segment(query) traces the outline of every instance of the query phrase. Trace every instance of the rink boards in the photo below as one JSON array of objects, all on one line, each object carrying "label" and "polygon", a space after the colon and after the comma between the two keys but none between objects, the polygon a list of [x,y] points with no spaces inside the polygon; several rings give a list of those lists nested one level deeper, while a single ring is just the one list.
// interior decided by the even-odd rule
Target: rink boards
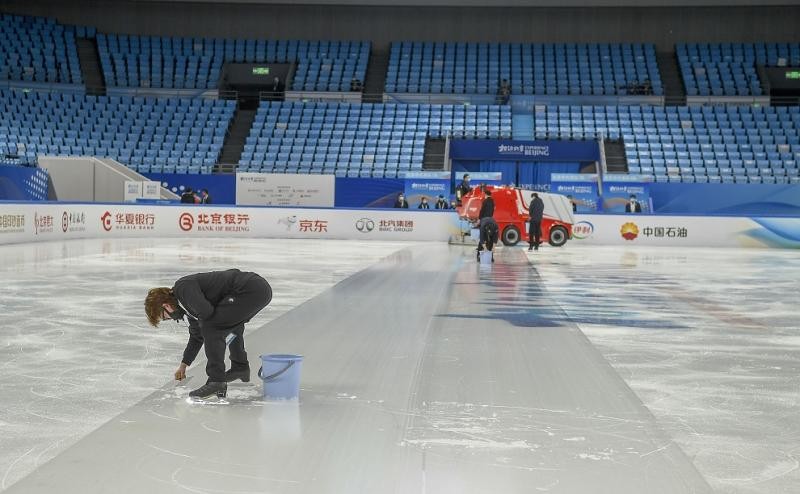
[{"label": "rink boards", "polygon": [[[447,241],[458,237],[464,226],[453,211],[426,211],[399,209],[359,209],[258,207],[63,203],[6,203],[0,203],[0,244],[39,242],[74,238],[167,237],[281,238],[425,241]],[[669,216],[653,215],[595,215],[575,215],[572,242],[588,245],[634,245],[684,247],[729,247],[800,248],[800,218],[792,217]]]}]

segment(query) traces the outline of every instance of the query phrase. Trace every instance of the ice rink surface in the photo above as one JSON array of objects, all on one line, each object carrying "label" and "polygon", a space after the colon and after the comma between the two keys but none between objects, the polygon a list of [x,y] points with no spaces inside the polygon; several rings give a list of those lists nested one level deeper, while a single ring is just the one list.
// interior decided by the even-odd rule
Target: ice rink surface
[{"label": "ice rink surface", "polygon": [[601,247],[584,250],[572,248],[544,256],[534,264],[550,294],[604,355],[657,418],[661,426],[682,448],[718,493],[759,494],[800,492],[800,337],[800,251],[751,249],[620,249]]},{"label": "ice rink surface", "polygon": [[[235,267],[263,274],[273,286],[274,294],[271,304],[247,325],[246,334],[384,257],[409,244],[391,242],[218,240],[83,240],[22,245],[0,246],[0,392],[4,397],[0,402],[0,490],[6,488],[169,381],[180,360],[188,335],[186,328],[166,322],[157,329],[150,327],[144,316],[143,303],[148,287],[171,286],[177,278],[190,273]],[[192,369],[204,368],[203,351]]]},{"label": "ice rink surface", "polygon": [[[427,244],[335,241],[211,240],[76,241],[0,247],[0,368],[0,434],[0,489],[15,492],[167,492],[649,492],[790,493],[800,484],[800,418],[796,412],[800,385],[800,255],[795,251],[672,249],[548,248],[529,254],[520,249],[503,249],[492,268],[477,265],[469,248]],[[149,286],[169,285],[182,274],[232,267],[260,272],[272,283],[273,303],[247,326],[246,340],[252,363],[259,353],[296,352],[306,355],[300,404],[265,402],[258,383],[232,385],[229,405],[187,405],[182,398],[204,380],[202,364],[191,367],[188,387],[169,382],[186,339],[185,328],[168,324],[156,330],[146,325],[141,302]]]}]

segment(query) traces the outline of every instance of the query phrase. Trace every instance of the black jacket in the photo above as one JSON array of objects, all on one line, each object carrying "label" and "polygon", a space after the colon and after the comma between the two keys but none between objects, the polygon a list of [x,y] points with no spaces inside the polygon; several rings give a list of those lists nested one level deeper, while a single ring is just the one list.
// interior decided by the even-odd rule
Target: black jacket
[{"label": "black jacket", "polygon": [[191,192],[184,192],[181,196],[180,203],[184,203],[193,204],[195,203],[195,197],[193,193]]},{"label": "black jacket", "polygon": [[493,198],[490,196],[483,200],[479,214],[479,219],[487,217],[493,217],[495,208],[495,204]]},{"label": "black jacket", "polygon": [[418,205],[418,209],[430,209],[430,207],[429,203],[421,203]]},{"label": "black jacket", "polygon": [[441,199],[436,201],[435,205],[435,209],[446,209],[450,208],[446,200]]},{"label": "black jacket", "polygon": [[541,221],[543,218],[544,205],[543,200],[539,197],[535,197],[531,202],[529,206],[529,213],[531,221]]},{"label": "black jacket", "polygon": [[637,201],[636,203],[635,201],[635,207],[633,211],[631,209],[631,204],[630,202],[626,203],[625,210],[627,212],[635,212],[639,213],[642,212],[641,204]]},{"label": "black jacket", "polygon": [[250,272],[243,272],[237,269],[194,274],[178,279],[171,290],[182,307],[186,310],[189,322],[189,330],[190,336],[183,357],[182,361],[189,366],[195,358],[203,344],[200,327],[206,324],[223,327],[229,326],[231,321],[218,320],[214,317],[216,306],[225,301],[229,296],[237,294],[248,281],[258,275]]},{"label": "black jacket", "polygon": [[470,185],[465,183],[462,181],[456,188],[456,194],[458,201],[459,199],[460,202],[464,195],[465,195],[471,191],[471,189]]},{"label": "black jacket", "polygon": [[491,216],[488,220],[483,223],[480,231],[482,242],[488,243],[487,248],[490,250],[498,241],[499,227],[495,220]]},{"label": "black jacket", "polygon": [[396,208],[409,208],[409,206],[407,200],[404,199],[402,202],[398,200],[396,200],[393,207]]}]

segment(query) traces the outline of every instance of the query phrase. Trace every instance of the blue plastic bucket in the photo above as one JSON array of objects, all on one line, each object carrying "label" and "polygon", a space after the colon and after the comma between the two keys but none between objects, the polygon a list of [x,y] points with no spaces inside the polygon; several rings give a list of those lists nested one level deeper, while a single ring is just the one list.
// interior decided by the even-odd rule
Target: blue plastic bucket
[{"label": "blue plastic bucket", "polygon": [[283,354],[270,354],[266,355],[261,355],[262,365],[258,373],[263,383],[263,396],[268,399],[288,400],[298,398],[300,386],[300,374],[303,357],[299,355]]}]

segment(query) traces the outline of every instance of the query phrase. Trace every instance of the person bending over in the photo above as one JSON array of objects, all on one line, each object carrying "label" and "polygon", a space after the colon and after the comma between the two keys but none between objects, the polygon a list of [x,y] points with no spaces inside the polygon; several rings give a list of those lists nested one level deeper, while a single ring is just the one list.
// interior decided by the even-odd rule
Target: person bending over
[{"label": "person bending over", "polygon": [[484,250],[484,246],[487,251],[492,252],[491,258],[494,263],[493,247],[497,244],[499,235],[499,227],[493,217],[488,217],[481,221],[477,259],[480,261],[480,252]]},{"label": "person bending over", "polygon": [[[201,347],[205,347],[207,381],[205,385],[188,393],[193,398],[224,397],[227,391],[227,383],[239,379],[247,383],[250,378],[250,369],[244,342],[244,325],[271,302],[272,294],[271,287],[265,279],[255,273],[231,269],[224,271],[208,272],[189,275],[178,279],[172,288],[158,287],[150,289],[144,302],[147,319],[154,328],[162,321],[169,319],[188,322],[189,337],[181,362],[175,373],[176,380],[183,380],[186,376],[186,368],[192,364]],[[226,373],[224,358],[227,338],[229,342],[231,367]]]}]

